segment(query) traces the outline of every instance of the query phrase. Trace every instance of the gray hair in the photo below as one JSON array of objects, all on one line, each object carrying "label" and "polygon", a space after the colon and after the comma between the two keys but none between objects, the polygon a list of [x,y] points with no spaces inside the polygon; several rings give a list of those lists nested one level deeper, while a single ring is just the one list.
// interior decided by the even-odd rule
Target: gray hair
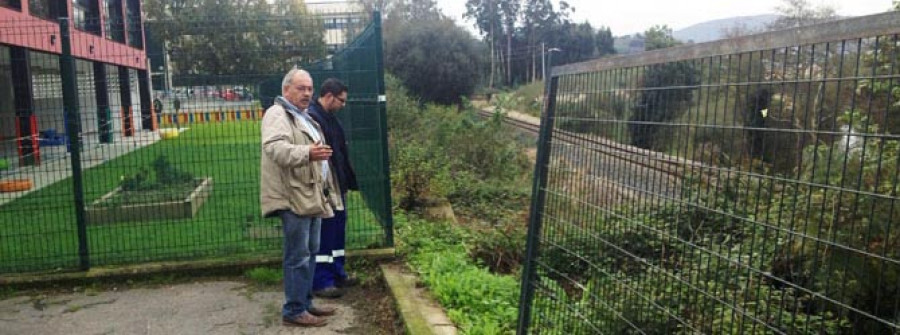
[{"label": "gray hair", "polygon": [[311,75],[305,70],[301,69],[297,67],[294,67],[286,74],[284,78],[282,83],[282,87],[286,87],[291,85],[292,80],[296,74],[303,74],[310,77],[311,79]]}]

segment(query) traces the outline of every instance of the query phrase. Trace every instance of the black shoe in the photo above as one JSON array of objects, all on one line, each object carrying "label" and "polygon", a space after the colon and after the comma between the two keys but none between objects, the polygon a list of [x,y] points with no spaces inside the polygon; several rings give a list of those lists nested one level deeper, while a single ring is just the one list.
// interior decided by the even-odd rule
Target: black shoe
[{"label": "black shoe", "polygon": [[313,295],[320,298],[334,299],[339,298],[343,296],[344,292],[338,288],[331,286],[333,287],[328,287],[317,291],[313,291]]},{"label": "black shoe", "polygon": [[359,280],[355,277],[351,277],[349,276],[345,278],[339,278],[336,282],[336,287],[341,288],[353,287],[359,284]]}]

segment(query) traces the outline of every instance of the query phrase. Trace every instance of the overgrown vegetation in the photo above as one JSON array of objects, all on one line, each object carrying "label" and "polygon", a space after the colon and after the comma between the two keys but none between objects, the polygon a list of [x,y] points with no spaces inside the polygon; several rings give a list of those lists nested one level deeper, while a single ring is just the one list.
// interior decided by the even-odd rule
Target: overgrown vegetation
[{"label": "overgrown vegetation", "polygon": [[398,246],[400,253],[406,256],[411,266],[419,273],[422,280],[435,295],[456,325],[460,327],[465,334],[503,334],[512,333],[517,318],[519,286],[517,277],[493,274],[485,267],[469,257],[467,248],[474,239],[473,232],[464,227],[445,222],[429,222],[399,214],[394,217],[400,242]]},{"label": "overgrown vegetation", "polygon": [[523,113],[537,117],[541,116],[543,104],[544,85],[543,81],[535,81],[533,83],[521,86],[514,90],[509,92],[500,92],[492,95],[491,101],[494,106],[503,110],[510,110]]},{"label": "overgrown vegetation", "polygon": [[[530,190],[530,165],[525,154],[526,146],[517,141],[513,132],[505,127],[499,114],[487,120],[479,119],[470,105],[464,105],[463,109],[420,103],[410,97],[397,79],[389,77],[387,81],[391,103],[389,113],[392,181],[399,212],[395,216],[399,249],[447,310],[451,318],[466,334],[505,334],[513,332],[517,315],[519,287],[518,276],[525,240],[525,220]],[[460,223],[434,222],[416,218],[422,211],[437,200],[450,200]]]},{"label": "overgrown vegetation", "polygon": [[[609,333],[632,333],[636,327],[647,333],[694,333],[889,334],[900,321],[896,303],[900,297],[900,251],[899,215],[896,209],[900,144],[895,135],[900,131],[892,115],[900,110],[896,65],[899,45],[893,36],[862,40],[864,48],[855,65],[856,51],[833,46],[811,50],[788,50],[759,59],[750,55],[716,65],[714,70],[704,69],[700,78],[726,77],[729,82],[808,81],[812,84],[759,84],[742,87],[720,87],[698,90],[699,95],[667,104],[693,103],[699,115],[682,115],[672,119],[655,119],[659,124],[685,122],[698,127],[673,131],[680,141],[657,142],[649,147],[677,155],[692,155],[696,149],[704,163],[729,170],[712,185],[685,181],[679,201],[602,207],[599,211],[580,202],[590,199],[561,187],[562,183],[579,184],[578,176],[560,175],[558,181],[550,180],[550,211],[564,222],[544,229],[555,241],[542,251],[542,262],[557,271],[543,271],[538,309],[567,306],[566,314],[597,321]],[[550,317],[536,320],[538,327],[550,333],[578,333],[584,325]],[[852,73],[868,79],[820,83],[814,78],[838,78]],[[817,60],[806,74],[776,69],[797,67]],[[663,84],[674,89],[665,96],[675,99],[680,85]],[[723,130],[716,127],[741,124],[745,129]],[[614,137],[621,142],[633,142],[635,133],[630,137]],[[644,103],[645,93],[632,100]],[[578,208],[584,215],[568,215]],[[647,111],[661,113],[666,109],[654,108]],[[612,116],[616,109],[601,112]]]},{"label": "overgrown vegetation", "polygon": [[[450,107],[429,104],[421,105],[409,95],[396,78],[388,78],[388,88],[392,101],[389,119],[391,162],[391,170],[395,196],[401,209],[413,211],[433,199],[457,199],[494,194],[506,194],[508,198],[520,200],[529,196],[529,163],[525,153],[525,147],[505,128],[499,116],[486,120],[480,120],[470,105],[461,110]],[[461,201],[461,205],[477,212],[473,216],[488,222],[495,222],[502,217],[478,210],[478,201]]]}]

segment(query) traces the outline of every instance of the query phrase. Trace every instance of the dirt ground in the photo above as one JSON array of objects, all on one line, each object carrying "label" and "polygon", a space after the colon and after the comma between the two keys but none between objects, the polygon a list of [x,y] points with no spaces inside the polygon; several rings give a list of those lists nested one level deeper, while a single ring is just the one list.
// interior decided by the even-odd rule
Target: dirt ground
[{"label": "dirt ground", "polygon": [[315,299],[317,305],[338,307],[338,314],[329,318],[328,326],[320,328],[303,328],[285,327],[281,325],[280,310],[283,297],[280,284],[266,285],[251,281],[240,275],[197,278],[185,275],[161,276],[122,282],[85,283],[24,290],[6,290],[0,299],[0,334],[86,334],[304,334],[320,334],[383,335],[403,333],[393,299],[389,294],[382,277],[375,266],[366,266],[358,271],[363,281],[362,285],[349,289],[344,297],[335,300]]}]

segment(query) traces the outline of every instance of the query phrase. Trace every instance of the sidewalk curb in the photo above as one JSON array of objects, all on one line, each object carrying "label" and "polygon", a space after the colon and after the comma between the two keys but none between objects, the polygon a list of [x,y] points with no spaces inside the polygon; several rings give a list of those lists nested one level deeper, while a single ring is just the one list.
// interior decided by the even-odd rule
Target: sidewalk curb
[{"label": "sidewalk curb", "polygon": [[417,277],[402,266],[397,264],[381,264],[381,269],[386,282],[397,303],[398,311],[403,322],[407,333],[413,335],[427,334],[448,335],[457,335],[457,329],[449,319],[443,310],[424,288],[416,288]]},{"label": "sidewalk curb", "polygon": [[[147,275],[174,272],[183,272],[221,270],[228,272],[240,271],[244,269],[259,266],[273,266],[281,264],[281,256],[274,253],[270,255],[255,257],[227,258],[214,258],[198,260],[174,262],[155,262],[121,266],[95,267],[87,271],[55,272],[39,272],[19,274],[0,275],[0,286],[11,285],[34,285],[49,284],[55,282],[135,277],[142,277]],[[380,260],[393,258],[395,254],[395,248],[384,248],[380,249],[351,250],[347,252],[347,257]]]}]

